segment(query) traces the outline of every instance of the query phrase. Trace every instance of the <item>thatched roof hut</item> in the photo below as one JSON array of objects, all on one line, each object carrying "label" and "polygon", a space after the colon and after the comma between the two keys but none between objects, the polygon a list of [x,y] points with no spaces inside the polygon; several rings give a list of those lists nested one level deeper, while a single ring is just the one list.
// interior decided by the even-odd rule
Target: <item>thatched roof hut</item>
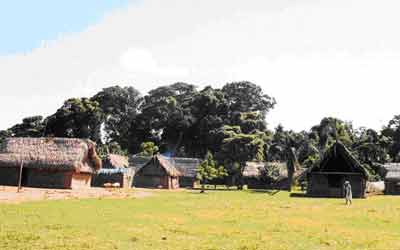
[{"label": "thatched roof hut", "polygon": [[342,197],[343,193],[343,184],[345,180],[350,181],[352,187],[353,197],[365,197],[366,189],[366,183],[368,179],[368,172],[366,169],[341,142],[335,142],[327,151],[319,164],[308,170],[307,175],[308,186],[307,189],[307,193],[312,196],[337,197]]},{"label": "thatched roof hut", "polygon": [[24,168],[37,168],[46,169],[69,170],[73,170],[77,172],[88,173],[93,173],[96,169],[100,169],[102,165],[100,158],[97,155],[95,149],[95,143],[89,140],[62,138],[7,138],[0,146],[0,167],[12,167],[19,166],[23,162]]},{"label": "thatched roof hut", "polygon": [[246,166],[244,168],[243,173],[243,177],[250,178],[261,178],[265,173],[265,163],[263,162],[246,162]]},{"label": "thatched roof hut", "polygon": [[[80,178],[79,174],[86,174],[85,179],[102,166],[101,160],[97,155],[95,147],[95,143],[89,140],[65,138],[7,138],[0,146],[0,169],[3,171],[0,179],[0,183],[15,184],[15,175],[18,175],[20,166],[23,162],[23,176],[25,184],[32,186],[57,186],[66,187],[71,186],[72,181],[67,180],[64,174],[58,174],[63,173]],[[51,179],[53,175],[54,180]]]},{"label": "thatched roof hut", "polygon": [[[167,157],[161,156],[166,160],[170,162],[181,174],[179,179],[179,183],[180,187],[193,187],[197,181],[196,178],[197,170],[200,165],[202,160],[198,158],[193,158],[171,157]],[[147,163],[153,158],[151,157],[135,155],[129,156],[129,161],[130,165],[134,167],[137,172]]]},{"label": "thatched roof hut", "polygon": [[188,158],[174,157],[172,158],[167,158],[171,163],[171,164],[175,166],[181,174],[179,178],[179,183],[180,187],[194,187],[196,182],[199,182],[196,178],[197,174],[197,171],[202,161],[201,159],[195,158]]},{"label": "thatched roof hut", "polygon": [[161,188],[170,189],[179,188],[179,178],[182,174],[170,161],[163,156],[159,154],[153,156],[151,160],[148,162],[136,172],[134,182],[135,186],[142,187]]},{"label": "thatched roof hut", "polygon": [[383,165],[383,168],[386,170],[386,174],[384,179],[385,183],[385,194],[396,195],[400,195],[400,163],[388,163]]},{"label": "thatched roof hut", "polygon": [[287,184],[288,173],[287,168],[287,162],[262,162],[252,161],[250,162],[246,162],[246,165],[243,171],[243,176],[245,184],[251,189],[267,189],[272,188],[281,189],[286,188]]}]

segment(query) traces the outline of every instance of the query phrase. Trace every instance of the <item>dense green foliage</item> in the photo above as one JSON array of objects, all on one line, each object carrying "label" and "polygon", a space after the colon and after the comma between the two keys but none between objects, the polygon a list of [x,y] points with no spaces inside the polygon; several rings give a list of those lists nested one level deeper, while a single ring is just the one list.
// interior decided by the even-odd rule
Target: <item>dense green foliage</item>
[{"label": "dense green foliage", "polygon": [[226,170],[222,165],[218,166],[211,152],[207,152],[206,159],[202,162],[197,170],[196,176],[197,180],[199,180],[202,185],[202,191],[200,192],[204,193],[205,191],[205,184],[210,181],[214,179],[222,178],[228,175],[227,171]]}]

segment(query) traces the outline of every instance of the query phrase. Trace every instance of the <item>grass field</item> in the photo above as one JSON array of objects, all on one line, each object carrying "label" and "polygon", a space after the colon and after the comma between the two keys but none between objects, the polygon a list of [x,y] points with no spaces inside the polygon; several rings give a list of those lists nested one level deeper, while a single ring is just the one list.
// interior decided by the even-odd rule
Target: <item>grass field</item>
[{"label": "grass field", "polygon": [[216,250],[297,249],[371,249],[378,250],[400,249],[400,197],[388,196],[376,196],[361,200],[355,200],[353,206],[347,208],[340,199],[290,198],[287,192],[280,192],[274,195],[246,190],[244,191],[211,191],[205,194],[192,191],[173,192],[157,191],[151,197],[131,199],[102,199],[80,200],[46,201],[17,204],[0,204],[0,249],[5,250],[28,249],[102,249],[179,250],[183,249]]}]

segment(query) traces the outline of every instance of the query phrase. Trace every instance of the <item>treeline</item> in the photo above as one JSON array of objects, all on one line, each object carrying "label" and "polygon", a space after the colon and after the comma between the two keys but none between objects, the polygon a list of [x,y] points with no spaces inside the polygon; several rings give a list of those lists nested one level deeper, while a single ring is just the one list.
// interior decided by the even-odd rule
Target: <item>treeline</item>
[{"label": "treeline", "polygon": [[354,128],[351,123],[332,117],[324,118],[308,131],[296,132],[284,129],[281,125],[272,131],[267,128],[267,114],[276,104],[275,99],[262,91],[261,87],[250,82],[235,82],[226,84],[220,89],[208,86],[200,90],[193,85],[185,83],[177,83],[156,88],[144,96],[133,87],[123,87],[117,86],[106,88],[89,98],[70,98],[50,117],[34,116],[23,119],[22,123],[0,132],[0,141],[7,137],[41,137],[45,136],[87,138],[97,142],[101,155],[107,152],[129,154],[159,151],[167,155],[204,158],[209,150],[219,163],[229,167],[229,173],[240,173],[246,161],[253,160],[276,161],[286,161],[289,156],[289,149],[294,151],[302,166],[309,167],[318,162],[325,151],[335,140],[339,140],[346,145],[361,162],[373,170],[374,164],[400,160],[400,116],[396,116],[380,131],[364,128]]}]

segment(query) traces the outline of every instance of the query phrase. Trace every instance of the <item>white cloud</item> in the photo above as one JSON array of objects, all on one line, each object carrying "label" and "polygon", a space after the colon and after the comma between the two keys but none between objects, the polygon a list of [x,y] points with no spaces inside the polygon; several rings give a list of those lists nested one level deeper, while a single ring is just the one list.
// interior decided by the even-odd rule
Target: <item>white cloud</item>
[{"label": "white cloud", "polygon": [[144,92],[162,84],[184,81],[201,86],[210,84],[220,86],[228,81],[241,80],[251,80],[262,86],[265,92],[277,98],[278,104],[269,117],[269,122],[274,126],[279,123],[296,130],[305,129],[318,122],[323,116],[334,115],[347,120],[354,120],[355,124],[378,128],[399,112],[396,105],[398,86],[400,78],[397,68],[400,63],[400,35],[396,32],[400,17],[397,13],[400,3],[390,0],[378,3],[372,0],[344,0],[332,1],[324,0],[282,1],[201,0],[147,0],[138,5],[132,4],[129,8],[112,12],[99,23],[80,33],[67,34],[27,54],[0,57],[0,112],[3,118],[0,122],[0,128],[11,126],[27,115],[40,114],[47,115],[55,111],[67,97],[92,95],[104,87],[117,84],[131,85]]},{"label": "white cloud", "polygon": [[120,56],[120,64],[123,70],[134,74],[138,74],[143,73],[164,76],[180,77],[184,77],[188,74],[188,70],[184,68],[171,65],[172,66],[166,66],[164,67],[159,65],[148,50],[142,49],[130,48]]}]

